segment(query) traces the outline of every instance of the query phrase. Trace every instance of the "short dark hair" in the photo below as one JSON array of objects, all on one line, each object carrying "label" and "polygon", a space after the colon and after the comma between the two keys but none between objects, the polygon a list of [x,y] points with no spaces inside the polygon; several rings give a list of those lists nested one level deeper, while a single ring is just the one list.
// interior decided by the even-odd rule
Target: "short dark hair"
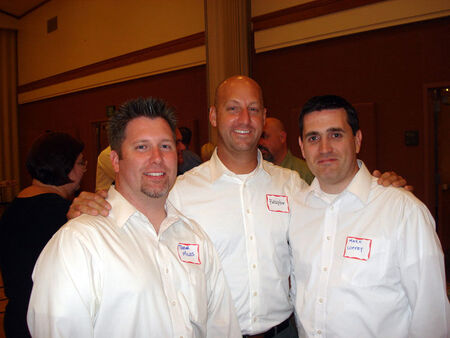
[{"label": "short dark hair", "polygon": [[182,136],[182,143],[187,147],[188,147],[191,141],[192,136],[192,132],[189,128],[185,127],[180,127],[177,129],[179,129]]},{"label": "short dark hair", "polygon": [[59,186],[73,182],[68,176],[70,172],[74,167],[77,158],[84,149],[84,144],[68,134],[57,132],[47,132],[36,139],[32,145],[27,157],[26,164],[27,170],[33,179],[36,179],[45,184]]},{"label": "short dark hair", "polygon": [[347,121],[351,128],[354,136],[359,129],[359,122],[357,113],[354,107],[347,101],[343,98],[339,96],[335,95],[324,95],[322,96],[317,96],[313,97],[306,102],[303,107],[300,114],[299,119],[300,137],[303,138],[303,130],[304,116],[315,111],[320,111],[330,109],[337,109],[342,108],[346,111],[347,115]]},{"label": "short dark hair", "polygon": [[139,98],[128,101],[121,105],[118,112],[117,112],[109,119],[107,128],[108,134],[108,138],[111,149],[117,152],[120,159],[121,155],[121,146],[125,137],[125,130],[129,122],[134,119],[140,117],[146,117],[153,119],[160,117],[167,121],[175,138],[176,120],[174,110],[164,100],[156,98],[150,97],[148,98]]}]

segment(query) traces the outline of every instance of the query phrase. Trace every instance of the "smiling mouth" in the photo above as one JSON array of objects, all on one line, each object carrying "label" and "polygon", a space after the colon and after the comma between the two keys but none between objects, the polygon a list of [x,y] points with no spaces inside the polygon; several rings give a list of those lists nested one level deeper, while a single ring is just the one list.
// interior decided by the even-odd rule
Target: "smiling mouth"
[{"label": "smiling mouth", "polygon": [[241,130],[237,129],[233,131],[237,133],[239,134],[244,135],[251,133],[250,132],[249,130]]},{"label": "smiling mouth", "polygon": [[155,172],[151,173],[144,173],[145,176],[155,177],[159,177],[164,176],[164,173],[162,172]]}]

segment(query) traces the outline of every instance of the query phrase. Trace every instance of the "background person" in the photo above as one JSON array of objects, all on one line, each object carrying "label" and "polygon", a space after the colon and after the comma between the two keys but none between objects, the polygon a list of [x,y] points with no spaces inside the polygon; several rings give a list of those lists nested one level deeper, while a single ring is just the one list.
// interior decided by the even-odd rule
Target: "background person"
[{"label": "background person", "polygon": [[27,158],[26,167],[32,178],[32,184],[21,191],[0,219],[0,237],[2,241],[0,248],[0,268],[2,272],[5,289],[5,293],[9,300],[5,311],[4,324],[6,337],[30,337],[26,322],[26,313],[32,286],[31,276],[35,262],[44,246],[57,230],[67,221],[66,216],[74,193],[79,189],[81,180],[86,170],[86,164],[82,152],[84,145],[68,134],[51,132],[40,136],[33,144]]},{"label": "background person", "polygon": [[267,117],[261,137],[258,144],[258,147],[262,153],[264,159],[282,167],[297,171],[302,179],[309,184],[311,183],[314,177],[304,160],[294,156],[288,148],[287,141],[287,134],[284,126],[280,119],[271,117]]},{"label": "background person", "polygon": [[448,337],[450,326],[450,309],[446,292],[445,273],[442,249],[436,234],[434,220],[425,205],[407,191],[378,185],[365,166],[357,157],[362,141],[356,110],[343,98],[331,94],[310,99],[304,106],[300,115],[300,135],[299,142],[303,155],[316,178],[308,189],[297,195],[288,238],[292,249],[294,274],[295,311],[302,337],[321,335],[329,337]]},{"label": "background person", "polygon": [[178,172],[182,174],[191,169],[197,166],[202,163],[201,158],[195,153],[189,149],[192,136],[192,132],[189,128],[185,127],[178,127],[179,130],[182,136],[182,143],[184,144],[185,148],[182,153],[183,159],[183,164],[179,165]]}]

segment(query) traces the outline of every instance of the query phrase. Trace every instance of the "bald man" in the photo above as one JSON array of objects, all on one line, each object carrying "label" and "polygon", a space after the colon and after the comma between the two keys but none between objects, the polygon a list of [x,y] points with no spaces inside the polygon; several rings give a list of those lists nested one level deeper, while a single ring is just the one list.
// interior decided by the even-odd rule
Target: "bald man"
[{"label": "bald man", "polygon": [[266,118],[264,127],[258,146],[262,154],[264,159],[285,168],[287,168],[298,172],[301,178],[309,184],[314,180],[314,176],[309,169],[305,161],[293,155],[288,148],[287,141],[287,134],[284,125],[279,119],[272,117]]}]

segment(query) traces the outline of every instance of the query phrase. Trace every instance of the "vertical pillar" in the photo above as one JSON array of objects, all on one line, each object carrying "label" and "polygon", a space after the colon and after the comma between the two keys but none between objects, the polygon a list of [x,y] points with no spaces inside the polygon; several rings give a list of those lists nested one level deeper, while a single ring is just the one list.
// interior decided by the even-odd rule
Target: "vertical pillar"
[{"label": "vertical pillar", "polygon": [[[229,77],[235,75],[245,75],[249,76],[251,73],[251,46],[252,42],[250,25],[251,13],[251,5],[250,0],[205,0],[206,49],[207,75],[207,85],[208,107],[214,103],[215,89],[220,82]],[[209,135],[210,142],[216,143],[217,137],[217,132],[210,126]]]}]

